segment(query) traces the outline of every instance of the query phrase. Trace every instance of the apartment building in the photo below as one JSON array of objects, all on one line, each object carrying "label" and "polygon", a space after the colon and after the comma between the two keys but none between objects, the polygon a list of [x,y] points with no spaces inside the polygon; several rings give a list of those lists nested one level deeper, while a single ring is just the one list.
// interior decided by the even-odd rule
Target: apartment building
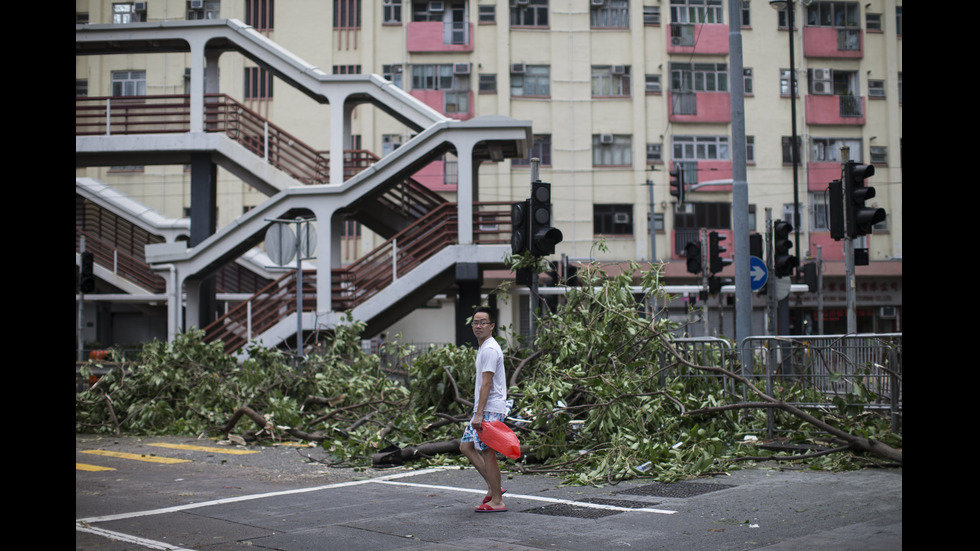
[{"label": "apartment building", "polygon": [[[114,2],[109,0],[76,0],[76,23],[129,25],[189,20],[239,19],[286,51],[331,75],[377,74],[446,117],[464,122],[497,115],[531,123],[533,138],[526,157],[480,162],[477,202],[523,201],[530,189],[532,157],[540,160],[540,179],[552,184],[554,223],[564,234],[553,258],[561,264],[593,259],[614,265],[622,261],[665,262],[667,283],[683,284],[701,281],[685,269],[685,245],[706,229],[732,238],[733,145],[729,5],[721,0],[331,0],[259,0]],[[768,218],[788,220],[800,234],[794,250],[803,264],[822,259],[823,292],[793,294],[792,330],[816,332],[821,314],[826,332],[844,332],[844,254],[842,244],[830,237],[827,192],[829,182],[840,177],[842,156],[874,166],[875,206],[886,209],[887,219],[857,245],[868,250],[869,265],[857,267],[859,332],[901,330],[902,192],[902,5],[896,0],[795,2],[792,34],[787,11],[757,0],[742,2],[739,11],[750,230],[766,236]],[[244,54],[222,53],[217,72],[208,74],[222,93],[316,150],[330,146],[331,111]],[[188,53],[176,52],[76,56],[76,97],[186,95],[192,78]],[[75,176],[96,179],[167,217],[182,218],[190,213],[190,177],[186,165],[77,167]],[[352,109],[344,148],[385,158],[419,132],[380,109],[360,106]],[[217,228],[231,224],[269,197],[226,170],[217,170]],[[454,201],[459,174],[456,158],[450,150],[413,176],[432,192]],[[343,262],[351,262],[372,250],[381,239],[351,219],[342,229]],[[732,335],[733,314],[724,295],[706,300],[713,313],[707,332]],[[684,174],[685,202],[670,193],[671,170]],[[515,325],[521,324],[519,301],[504,310]],[[671,313],[685,319],[692,301],[684,299]],[[424,324],[404,322],[391,329],[408,334]],[[439,316],[439,299],[421,316]],[[483,273],[487,285],[508,275]],[[795,129],[798,158],[794,167],[792,143]],[[758,297],[757,308],[761,317],[766,299]],[[791,66],[795,71],[795,93],[791,93]],[[420,341],[437,339],[432,335],[416,335]],[[730,266],[719,276],[732,277]]]}]

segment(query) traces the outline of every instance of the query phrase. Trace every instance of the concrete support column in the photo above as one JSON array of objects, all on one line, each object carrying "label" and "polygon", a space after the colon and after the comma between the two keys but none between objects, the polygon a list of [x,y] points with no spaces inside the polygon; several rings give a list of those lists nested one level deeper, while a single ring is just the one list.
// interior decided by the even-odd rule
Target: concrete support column
[{"label": "concrete support column", "polygon": [[[217,167],[212,161],[210,155],[205,153],[192,154],[191,165],[191,217],[190,248],[198,245],[215,233],[217,224],[217,204],[216,189]],[[214,278],[210,276],[200,281],[195,293],[187,290],[188,313],[187,318],[188,324],[203,327],[216,319],[217,306]],[[195,315],[190,314],[193,309]]]},{"label": "concrete support column", "polygon": [[460,346],[467,344],[477,347],[478,343],[472,331],[471,327],[466,324],[467,319],[472,316],[475,308],[481,305],[482,274],[477,263],[461,263],[456,265],[456,277],[458,290],[455,305],[456,344]]}]

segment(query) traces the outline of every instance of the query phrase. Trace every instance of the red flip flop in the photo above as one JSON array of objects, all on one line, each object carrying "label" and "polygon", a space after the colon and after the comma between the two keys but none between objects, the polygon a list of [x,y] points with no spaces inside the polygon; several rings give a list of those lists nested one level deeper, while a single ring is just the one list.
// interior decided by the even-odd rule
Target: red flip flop
[{"label": "red flip flop", "polygon": [[482,504],[475,509],[475,512],[480,513],[486,513],[505,512],[507,511],[507,507],[495,508],[492,507],[488,504]]},{"label": "red flip flop", "polygon": [[[483,504],[487,504],[488,503],[492,500],[492,496],[485,496],[482,502]],[[502,488],[501,493],[502,495],[506,493],[506,490]]]}]

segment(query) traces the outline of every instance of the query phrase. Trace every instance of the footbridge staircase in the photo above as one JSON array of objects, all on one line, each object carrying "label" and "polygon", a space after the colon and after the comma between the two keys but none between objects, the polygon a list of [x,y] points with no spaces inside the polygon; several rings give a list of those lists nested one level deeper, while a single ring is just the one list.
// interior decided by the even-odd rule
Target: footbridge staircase
[{"label": "footbridge staircase", "polygon": [[[303,303],[298,306],[295,271],[272,281],[217,319],[204,324],[209,339],[220,339],[231,352],[253,339],[272,346],[308,331],[328,330],[349,316],[367,323],[369,335],[386,327],[459,279],[489,267],[501,267],[510,247],[510,204],[477,202],[479,163],[526,156],[531,136],[530,123],[499,116],[460,120],[447,118],[377,75],[327,75],[237,20],[198,21],[76,26],[76,55],[181,52],[189,54],[192,76],[189,95],[76,98],[76,167],[126,165],[187,165],[191,167],[191,216],[186,239],[160,239],[145,245],[145,263],[155,275],[153,292],[167,298],[169,336],[197,323],[208,299],[201,282],[255,250],[274,221],[302,219],[314,226],[317,252],[303,264]],[[217,89],[217,59],[229,50],[240,53],[323,105],[329,114],[329,149],[320,152]],[[351,111],[358,105],[372,105],[417,132],[413,138],[383,158],[350,147]],[[220,166],[269,198],[225,227],[208,229],[215,205],[194,186],[213,186],[214,166]],[[449,201],[415,181],[411,176],[448,152],[455,153],[460,173],[454,202]],[[345,267],[340,258],[341,223],[354,218],[386,241],[375,250]]]}]

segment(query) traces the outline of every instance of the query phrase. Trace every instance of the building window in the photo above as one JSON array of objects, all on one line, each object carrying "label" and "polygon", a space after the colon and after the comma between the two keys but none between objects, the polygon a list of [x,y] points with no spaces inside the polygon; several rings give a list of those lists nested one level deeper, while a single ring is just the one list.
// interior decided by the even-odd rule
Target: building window
[{"label": "building window", "polygon": [[88,83],[87,79],[76,79],[76,97],[84,97],[88,96]]},{"label": "building window", "polygon": [[629,204],[595,204],[593,207],[593,215],[594,235],[629,236],[633,236],[633,205]]},{"label": "building window", "polygon": [[145,12],[140,12],[136,10],[135,3],[131,2],[125,3],[115,3],[112,5],[113,11],[113,24],[125,24],[145,21],[146,16]]},{"label": "building window", "polygon": [[[783,96],[790,96],[790,87],[791,73],[789,69],[780,69],[780,94]],[[794,83],[795,95],[799,98],[798,83],[798,78]]]},{"label": "building window", "polygon": [[883,165],[887,164],[887,147],[883,146],[870,146],[870,158],[872,164],[879,164]]},{"label": "building window", "polygon": [[[696,230],[701,228],[714,229],[731,229],[731,218],[732,204],[725,202],[691,202],[690,211],[683,213],[675,213],[675,229],[681,230],[685,229]],[[678,250],[683,251],[683,243]]]},{"label": "building window", "polygon": [[722,63],[671,63],[671,90],[677,92],[726,92],[728,79],[727,72],[727,65]]},{"label": "building window", "polygon": [[388,25],[402,24],[402,0],[383,0],[382,23]]},{"label": "building window", "polygon": [[522,159],[512,159],[512,166],[530,166],[530,158],[538,158],[541,166],[549,166],[552,164],[551,153],[551,141],[552,139],[550,134],[544,134],[540,135],[535,135],[533,139],[533,145],[529,153],[528,158]]},{"label": "building window", "polygon": [[857,162],[861,162],[862,156],[862,143],[860,139],[838,138],[816,138],[811,138],[810,155],[811,162],[841,162],[840,153],[841,148],[845,147],[849,147],[849,158]]},{"label": "building window", "polygon": [[332,68],[332,73],[335,75],[361,74],[361,65],[334,65]]},{"label": "building window", "polygon": [[661,164],[663,163],[663,145],[660,143],[648,143],[646,146],[646,161],[648,165]]},{"label": "building window", "polygon": [[478,22],[481,24],[495,24],[495,5],[478,5]]},{"label": "building window", "polygon": [[403,67],[399,64],[382,65],[383,77],[399,88],[403,88],[403,82],[402,78],[403,72]]},{"label": "building window", "polygon": [[724,23],[723,15],[724,11],[722,0],[670,0],[671,20],[672,23]]},{"label": "building window", "polygon": [[527,96],[546,97],[550,96],[550,66],[544,65],[535,65],[513,64],[511,74],[511,96]]},{"label": "building window", "polygon": [[412,89],[419,90],[449,90],[454,89],[454,83],[453,64],[421,64],[412,66]]},{"label": "building window", "polygon": [[270,31],[274,29],[274,0],[246,0],[246,6],[245,23],[259,31]]},{"label": "building window", "polygon": [[454,64],[427,64],[412,66],[412,90],[444,90],[444,113],[469,113],[469,101],[470,83],[469,74],[457,74],[454,70]]},{"label": "building window", "polygon": [[[790,166],[793,162],[790,146],[792,139],[788,136],[783,136],[781,141],[782,151],[782,162]],[[796,153],[798,162],[802,160],[800,153],[800,147],[801,141],[798,135],[797,140],[797,144]]]},{"label": "building window", "polygon": [[630,94],[630,67],[625,65],[614,65],[610,66],[592,66],[592,97],[628,97]]},{"label": "building window", "polygon": [[673,136],[673,161],[722,160],[730,160],[729,141],[728,136]]},{"label": "building window", "polygon": [[591,27],[596,28],[628,28],[629,24],[629,0],[605,0],[600,4],[592,3],[590,10],[590,19]]},{"label": "building window", "polygon": [[866,29],[870,32],[880,32],[883,30],[882,23],[882,18],[881,14],[866,13]]},{"label": "building window", "polygon": [[510,25],[513,27],[548,27],[548,0],[520,0],[511,3],[510,14]]},{"label": "building window", "polygon": [[212,20],[220,18],[220,1],[216,1],[195,2],[197,3],[188,2],[187,20]]},{"label": "building window", "polygon": [[750,68],[743,68],[743,81],[744,93],[748,95],[753,94],[753,70]]},{"label": "building window", "polygon": [[882,80],[868,80],[868,93],[869,97],[874,98],[885,98],[885,82]]},{"label": "building window", "polygon": [[643,5],[643,21],[644,25],[661,25],[661,15],[660,6],[649,6]]},{"label": "building window", "polygon": [[479,82],[478,84],[480,93],[485,93],[489,94],[493,93],[497,93],[497,81],[496,74],[492,73],[481,73],[479,76]]},{"label": "building window", "polygon": [[353,29],[360,28],[361,24],[361,5],[360,0],[334,0],[333,11],[333,27],[336,29]]},{"label": "building window", "polygon": [[746,163],[754,163],[754,136],[746,136]]},{"label": "building window", "polygon": [[806,26],[851,27],[859,27],[859,4],[856,2],[815,2],[806,7]]},{"label": "building window", "polygon": [[593,136],[593,166],[632,166],[632,148],[630,135],[597,134]]},{"label": "building window", "polygon": [[146,75],[145,71],[140,70],[138,71],[113,71],[111,75],[111,84],[112,96],[116,97],[131,96],[142,96],[146,95]]},{"label": "building window", "polygon": [[902,16],[902,7],[898,6],[896,9],[896,32],[898,36],[902,36],[902,25],[903,21]]},{"label": "building window", "polygon": [[741,19],[740,23],[742,27],[751,27],[750,8],[750,0],[742,0]]},{"label": "building window", "polygon": [[244,84],[245,88],[244,95],[245,99],[271,99],[273,96],[273,76],[271,72],[263,68],[257,67],[245,67],[245,73]]},{"label": "building window", "polygon": [[662,93],[662,88],[661,75],[657,74],[649,74],[645,76],[645,92],[648,94],[658,94]]}]

